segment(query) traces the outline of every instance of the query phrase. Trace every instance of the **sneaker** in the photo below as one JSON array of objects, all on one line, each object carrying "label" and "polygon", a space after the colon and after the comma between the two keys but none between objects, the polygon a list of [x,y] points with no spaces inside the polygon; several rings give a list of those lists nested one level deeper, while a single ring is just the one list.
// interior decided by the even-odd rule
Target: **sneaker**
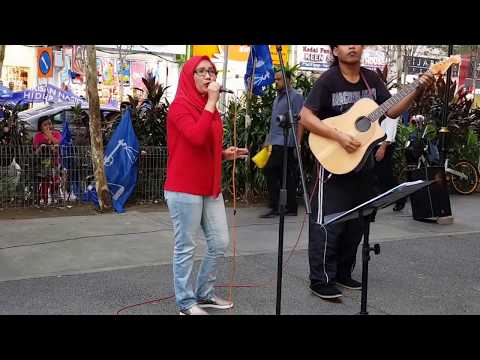
[{"label": "sneaker", "polygon": [[198,305],[193,305],[193,306],[186,310],[180,310],[180,311],[179,315],[208,315],[208,314],[205,310],[201,309]]},{"label": "sneaker", "polygon": [[314,285],[311,285],[310,288],[313,294],[320,297],[321,298],[325,299],[329,299],[338,298],[342,296],[341,292],[335,285],[331,284],[324,285],[318,284]]},{"label": "sneaker", "polygon": [[361,282],[359,282],[351,278],[347,278],[349,279],[337,279],[336,282],[339,285],[345,288],[351,289],[354,290],[361,290],[362,286]]},{"label": "sneaker", "polygon": [[209,300],[199,300],[197,305],[201,308],[209,308],[207,307],[218,309],[228,309],[233,307],[233,302],[231,302],[227,300],[222,299],[216,296]]}]

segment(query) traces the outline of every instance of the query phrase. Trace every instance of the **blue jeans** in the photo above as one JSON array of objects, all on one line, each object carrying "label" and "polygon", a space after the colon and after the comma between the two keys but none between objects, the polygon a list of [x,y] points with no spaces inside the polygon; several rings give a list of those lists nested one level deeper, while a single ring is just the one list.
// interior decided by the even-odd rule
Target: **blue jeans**
[{"label": "blue jeans", "polygon": [[[216,258],[224,255],[229,239],[225,208],[222,193],[216,198],[169,191],[164,191],[165,197],[172,220],[174,232],[174,245],[173,264],[174,284],[177,307],[181,310],[186,310],[196,304],[198,300],[212,299],[216,277]],[[196,287],[194,292],[191,276],[194,260],[194,254],[196,246],[195,239],[200,228],[203,230],[206,239],[207,249],[198,273]]]}]

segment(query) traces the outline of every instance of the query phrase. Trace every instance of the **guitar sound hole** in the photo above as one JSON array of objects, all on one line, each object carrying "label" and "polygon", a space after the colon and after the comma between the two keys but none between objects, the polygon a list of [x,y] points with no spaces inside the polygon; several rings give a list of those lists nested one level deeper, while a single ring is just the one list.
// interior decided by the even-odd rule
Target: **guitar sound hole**
[{"label": "guitar sound hole", "polygon": [[366,117],[362,117],[356,120],[356,127],[358,131],[362,132],[366,132],[370,129],[371,125],[371,121]]}]

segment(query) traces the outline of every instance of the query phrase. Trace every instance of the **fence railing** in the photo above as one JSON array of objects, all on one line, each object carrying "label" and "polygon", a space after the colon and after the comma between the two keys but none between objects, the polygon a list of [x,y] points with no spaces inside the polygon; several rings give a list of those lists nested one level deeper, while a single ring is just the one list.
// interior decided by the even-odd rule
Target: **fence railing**
[{"label": "fence railing", "polygon": [[[86,146],[55,147],[47,146],[34,150],[32,146],[18,146],[0,145],[0,208],[51,206],[64,206],[86,201],[86,192],[89,185],[94,183],[94,179],[90,147]],[[166,174],[166,147],[141,147],[138,166],[138,178],[135,191],[128,203],[157,203],[163,200],[163,186]]]}]

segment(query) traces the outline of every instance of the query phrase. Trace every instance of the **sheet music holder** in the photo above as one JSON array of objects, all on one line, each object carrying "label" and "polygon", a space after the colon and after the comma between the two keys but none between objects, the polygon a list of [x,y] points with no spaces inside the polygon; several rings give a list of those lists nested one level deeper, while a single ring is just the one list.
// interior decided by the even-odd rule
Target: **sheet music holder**
[{"label": "sheet music holder", "polygon": [[386,207],[396,202],[401,199],[406,197],[427,186],[434,182],[434,180],[429,181],[417,180],[418,181],[405,182],[361,204],[349,210],[328,215],[325,216],[322,225],[325,226],[334,222],[342,222],[358,218],[359,209],[362,209],[364,216],[370,215],[375,210]]},{"label": "sheet music holder", "polygon": [[377,243],[371,248],[369,244],[370,223],[374,221],[375,214],[378,209],[386,207],[396,202],[401,199],[411,195],[417,191],[433,183],[435,180],[428,181],[418,180],[417,181],[407,182],[401,184],[363,203],[349,210],[325,216],[321,225],[325,226],[332,223],[337,223],[344,222],[348,220],[359,219],[363,232],[362,261],[362,285],[361,306],[360,315],[367,315],[367,297],[368,275],[368,262],[370,259],[370,252],[372,251],[376,254],[380,254],[380,247]]}]

